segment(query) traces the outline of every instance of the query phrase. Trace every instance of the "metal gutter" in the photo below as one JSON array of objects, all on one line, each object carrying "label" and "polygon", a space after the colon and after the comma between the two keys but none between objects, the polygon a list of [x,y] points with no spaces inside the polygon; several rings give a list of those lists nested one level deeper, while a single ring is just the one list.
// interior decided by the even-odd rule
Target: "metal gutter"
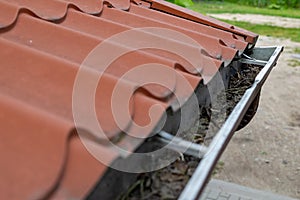
[{"label": "metal gutter", "polygon": [[230,140],[243,117],[249,107],[256,96],[259,92],[266,79],[275,65],[278,58],[284,47],[280,46],[278,47],[263,47],[253,49],[263,50],[267,51],[271,49],[275,49],[273,53],[269,59],[266,64],[257,76],[254,83],[251,88],[247,90],[240,101],[236,106],[220,130],[213,139],[210,145],[209,145],[207,153],[205,154],[193,175],[190,180],[181,194],[179,198],[181,200],[199,199],[201,194],[204,189],[207,182],[214,167]]}]

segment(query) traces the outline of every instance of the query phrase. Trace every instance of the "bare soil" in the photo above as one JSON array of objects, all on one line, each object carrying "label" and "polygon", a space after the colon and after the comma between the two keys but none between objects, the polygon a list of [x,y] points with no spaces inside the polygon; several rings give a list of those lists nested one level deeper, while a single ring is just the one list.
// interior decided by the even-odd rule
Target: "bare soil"
[{"label": "bare soil", "polygon": [[300,47],[300,43],[295,43],[288,40],[261,36],[256,46],[268,46],[281,45],[285,46],[285,50],[281,55],[277,65],[273,70],[262,89],[260,103],[258,110],[254,118],[249,125],[240,131],[236,132],[229,144],[220,160],[221,166],[213,176],[216,178],[254,188],[269,191],[296,198],[300,198],[300,67],[298,55]]}]

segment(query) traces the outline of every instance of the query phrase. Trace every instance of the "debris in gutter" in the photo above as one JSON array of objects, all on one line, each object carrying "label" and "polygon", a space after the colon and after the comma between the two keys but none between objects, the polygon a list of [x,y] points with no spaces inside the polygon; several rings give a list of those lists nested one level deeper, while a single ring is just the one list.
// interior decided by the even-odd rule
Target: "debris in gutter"
[{"label": "debris in gutter", "polygon": [[[136,200],[151,199],[155,200],[164,199],[177,199],[183,189],[199,163],[200,159],[195,157],[185,155],[180,157],[170,165],[162,169],[156,171],[140,174],[135,183],[130,186],[126,192],[119,197],[120,200]],[[226,104],[222,103],[216,104],[213,109],[208,107],[201,107],[201,111],[199,119],[194,126],[189,132],[189,134],[193,133],[193,142],[199,144],[206,144],[210,142],[214,135],[208,132],[212,130],[209,127],[211,121],[214,127],[213,131],[215,135],[222,125],[225,119],[216,119],[212,122],[212,113],[222,113],[226,112],[226,119],[240,100],[247,89],[251,87],[254,82],[255,78],[262,68],[263,67],[259,66],[248,64],[243,64],[237,72],[237,70],[231,75],[228,89],[226,91]],[[255,112],[257,107],[257,102],[253,102],[254,105],[249,107],[249,112]],[[243,120],[251,120],[252,116],[247,116],[247,112]]]}]

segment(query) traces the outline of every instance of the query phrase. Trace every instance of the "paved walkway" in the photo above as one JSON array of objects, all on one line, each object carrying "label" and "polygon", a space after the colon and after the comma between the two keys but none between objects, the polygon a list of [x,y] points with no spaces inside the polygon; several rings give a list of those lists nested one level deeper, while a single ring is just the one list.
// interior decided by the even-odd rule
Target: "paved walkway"
[{"label": "paved walkway", "polygon": [[246,187],[232,183],[214,179],[212,179],[207,186],[200,200],[298,200],[293,198],[282,196],[272,193],[264,191],[254,189],[247,187]]}]

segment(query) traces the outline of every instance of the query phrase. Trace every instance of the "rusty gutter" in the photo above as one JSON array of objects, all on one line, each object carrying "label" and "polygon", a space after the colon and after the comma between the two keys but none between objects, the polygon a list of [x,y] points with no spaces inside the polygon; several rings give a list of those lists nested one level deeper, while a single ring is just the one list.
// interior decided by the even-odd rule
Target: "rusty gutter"
[{"label": "rusty gutter", "polygon": [[[204,188],[209,179],[211,173],[214,167],[230,140],[250,105],[254,99],[260,91],[262,86],[270,73],[272,69],[276,64],[278,58],[283,49],[282,45],[278,47],[264,47],[254,48],[254,50],[263,51],[273,51],[267,62],[257,76],[252,86],[245,93],[240,101],[236,106],[224,124],[219,131],[215,136],[212,141],[207,150],[207,153],[203,157],[196,170],[181,194],[178,200],[194,200],[199,199]],[[264,60],[263,55],[258,54],[252,59]]]}]

